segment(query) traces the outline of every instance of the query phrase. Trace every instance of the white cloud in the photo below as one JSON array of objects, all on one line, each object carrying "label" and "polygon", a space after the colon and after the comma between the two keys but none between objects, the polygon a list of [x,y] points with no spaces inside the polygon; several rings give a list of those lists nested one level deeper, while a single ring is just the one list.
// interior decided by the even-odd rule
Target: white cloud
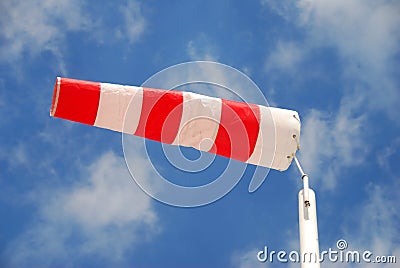
[{"label": "white cloud", "polygon": [[[400,22],[398,15],[400,4],[395,1],[383,1],[379,2],[368,0],[358,0],[348,1],[344,0],[334,1],[325,1],[301,0],[298,5],[300,11],[301,23],[310,30],[313,40],[318,40],[325,45],[329,43],[336,46],[343,57],[347,57],[351,61],[360,61],[360,63],[374,63],[374,65],[380,65],[391,59],[399,49],[397,43],[399,37],[400,31],[397,26]],[[379,66],[378,68],[385,68],[385,66]]]},{"label": "white cloud", "polygon": [[26,146],[21,143],[19,143],[19,144],[12,148],[11,152],[8,154],[6,154],[5,158],[9,161],[11,166],[15,167],[28,166],[29,162],[29,159],[28,154],[25,147]]},{"label": "white cloud", "polygon": [[[400,143],[400,139],[395,139],[392,143],[388,144],[376,157],[384,172],[387,174],[385,178],[379,178],[380,180],[384,179],[387,183],[384,185],[379,181],[373,183],[369,183],[365,188],[367,194],[367,198],[356,210],[346,217],[348,220],[347,225],[343,227],[345,234],[354,244],[355,248],[371,250],[375,255],[395,255],[398,263],[400,256],[400,245],[398,238],[400,235],[400,229],[398,225],[400,210],[399,204],[400,198],[398,194],[400,190],[400,186],[398,172],[396,173],[398,158],[396,153]],[[388,264],[382,267],[392,267],[397,266],[394,264]],[[359,227],[355,231],[353,227],[354,223]]]},{"label": "white cloud", "polygon": [[32,56],[42,51],[52,51],[54,54],[59,55],[61,46],[67,32],[72,31],[80,31],[89,29],[91,26],[91,22],[83,12],[83,6],[81,1],[72,0],[64,1],[47,0],[43,1],[23,1],[2,1],[0,5],[3,12],[1,17],[0,32],[5,41],[1,47],[0,59],[8,61],[23,58],[23,54],[27,53]]},{"label": "white cloud", "polygon": [[[391,165],[391,161],[389,160],[392,158],[398,157],[398,155],[400,152],[400,137],[398,137],[388,144],[388,146],[384,148],[377,153],[377,160],[379,165],[381,169],[389,174],[389,175],[394,176],[397,174],[396,170],[392,170]],[[391,160],[393,161],[392,163],[396,163],[398,161],[394,160]]]},{"label": "white cloud", "polygon": [[[383,111],[392,119],[398,123],[396,109],[400,99],[400,94],[398,90],[398,79],[399,73],[396,67],[400,49],[398,45],[400,41],[400,17],[397,13],[400,9],[400,1],[389,1],[357,0],[349,1],[345,0],[331,1],[299,0],[297,4],[298,10],[297,18],[291,15],[292,22],[305,30],[306,35],[305,40],[298,42],[295,46],[306,53],[316,48],[326,47],[335,49],[341,61],[343,78],[347,81],[343,88],[352,94],[365,96],[365,102],[362,107],[372,111]],[[284,8],[280,8],[278,13],[292,12]],[[287,60],[282,57],[282,65]]]},{"label": "white cloud", "polygon": [[322,111],[313,110],[303,118],[302,128],[301,145],[304,150],[300,150],[300,157],[305,170],[312,178],[312,184],[321,186],[323,190],[333,190],[339,180],[342,169],[356,166],[362,164],[368,149],[367,145],[363,141],[363,134],[366,120],[365,116],[356,116],[347,102],[356,101],[352,99],[342,101],[337,114],[327,114]]},{"label": "white cloud", "polygon": [[289,42],[281,41],[277,43],[275,50],[272,51],[268,57],[266,63],[266,69],[268,72],[278,70],[276,71],[292,72],[296,70],[301,62],[304,53],[303,49],[299,47],[295,42]]},{"label": "white cloud", "polygon": [[208,38],[205,34],[200,34],[196,39],[190,40],[187,44],[187,53],[191,60],[216,61],[218,60],[218,56],[216,52],[216,48],[212,45]]},{"label": "white cloud", "polygon": [[9,262],[14,266],[22,267],[29,266],[53,266],[59,263],[66,265],[74,265],[73,261],[90,256],[96,256],[100,259],[110,262],[123,262],[126,253],[132,250],[138,242],[144,242],[160,231],[157,222],[157,217],[150,200],[132,180],[123,159],[110,152],[100,156],[88,169],[83,172],[81,183],[70,188],[57,190],[45,188],[41,190],[42,194],[36,196],[39,207],[39,213],[36,222],[24,233],[19,236],[9,247],[7,251],[10,258]]},{"label": "white cloud", "polygon": [[131,43],[136,43],[143,33],[145,28],[146,24],[145,18],[143,17],[140,3],[134,0],[130,0],[124,5],[120,5],[120,11],[123,16],[125,24],[122,29],[117,30],[117,36],[122,39],[127,39]]},{"label": "white cloud", "polygon": [[[368,196],[367,200],[354,211],[345,218],[350,219],[341,227],[344,231],[344,237],[347,241],[349,245],[349,250],[358,250],[362,252],[366,249],[373,253],[372,259],[378,256],[388,256],[393,255],[397,257],[397,263],[400,257],[400,245],[398,241],[400,234],[400,230],[398,224],[398,216],[400,212],[399,204],[400,200],[398,194],[400,187],[398,181],[398,177],[394,177],[390,186],[380,186],[373,184],[368,185],[367,190]],[[397,267],[397,264],[375,264],[377,267]],[[369,264],[367,265],[374,267],[374,264]],[[353,225],[357,226],[356,230]]]},{"label": "white cloud", "polygon": [[264,7],[268,8],[282,17],[286,20],[290,20],[296,17],[296,10],[295,8],[296,4],[296,0],[286,0],[282,1],[270,0],[260,0],[260,4]]},{"label": "white cloud", "polygon": [[[400,236],[400,231],[396,220],[400,212],[398,204],[400,200],[397,195],[400,183],[394,183],[389,187],[374,185],[369,185],[367,192],[369,193],[369,197],[360,210],[361,218],[358,218],[361,236],[353,237],[362,244],[362,246],[370,248],[377,254],[387,254],[400,250],[400,246],[396,238]],[[348,235],[353,236],[350,232]]]},{"label": "white cloud", "polygon": [[85,1],[73,0],[59,1],[55,0],[33,1],[22,1],[24,0],[10,1],[0,1],[0,9],[4,12],[0,18],[0,35],[4,40],[0,48],[0,60],[9,63],[13,63],[32,58],[43,52],[51,52],[59,62],[61,72],[65,74],[67,70],[66,64],[63,60],[66,48],[67,35],[74,32],[85,32],[89,38],[100,43],[108,42],[112,42],[116,40],[126,40],[130,43],[136,42],[143,33],[146,25],[145,17],[143,17],[141,8],[138,2],[133,0],[128,1],[125,5],[121,5],[114,16],[123,16],[123,25],[117,25],[118,29],[112,28],[100,18],[96,18],[92,13],[87,10],[91,7]]},{"label": "white cloud", "polygon": [[122,158],[117,157],[112,153],[107,153],[89,167],[89,186],[84,186],[74,189],[65,199],[65,209],[73,218],[84,226],[92,228],[105,226],[110,224],[117,225],[123,225],[127,223],[141,221],[147,224],[152,224],[155,220],[155,215],[150,206],[150,200],[136,185],[131,178]]}]

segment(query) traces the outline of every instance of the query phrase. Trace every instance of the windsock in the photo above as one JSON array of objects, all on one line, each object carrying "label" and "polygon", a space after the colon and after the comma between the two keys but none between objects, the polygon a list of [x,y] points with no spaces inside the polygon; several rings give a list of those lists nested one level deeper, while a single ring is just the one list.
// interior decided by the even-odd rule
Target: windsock
[{"label": "windsock", "polygon": [[157,89],[87,81],[58,77],[55,83],[50,115],[55,117],[138,136],[168,144],[190,147],[248,163],[282,171],[288,168],[299,146],[300,130],[300,120],[297,112],[291,110],[269,107],[206,96],[190,92]]}]

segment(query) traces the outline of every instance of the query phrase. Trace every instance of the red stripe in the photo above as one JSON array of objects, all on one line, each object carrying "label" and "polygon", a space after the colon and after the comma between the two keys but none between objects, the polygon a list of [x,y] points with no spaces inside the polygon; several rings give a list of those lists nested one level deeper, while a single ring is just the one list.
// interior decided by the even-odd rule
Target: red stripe
[{"label": "red stripe", "polygon": [[222,100],[221,120],[216,138],[213,146],[210,152],[230,158],[245,162],[250,157],[254,150],[258,135],[259,130],[260,114],[259,108],[257,105],[238,102],[227,100]]},{"label": "red stripe", "polygon": [[[54,116],[65,119],[86,124],[93,125],[96,119],[100,95],[100,83],[66,78],[61,78],[60,88],[56,110]],[[57,87],[57,81],[55,87]]]},{"label": "red stripe", "polygon": [[173,142],[178,132],[183,110],[183,96],[182,92],[176,91],[170,91],[147,88],[143,88],[143,101],[140,119],[135,135],[158,141],[169,144]]},{"label": "red stripe", "polygon": [[99,105],[100,95],[100,83],[66,78],[61,78],[60,91],[59,91],[57,107],[54,116],[90,125],[93,125],[96,119],[97,113],[97,109]]}]

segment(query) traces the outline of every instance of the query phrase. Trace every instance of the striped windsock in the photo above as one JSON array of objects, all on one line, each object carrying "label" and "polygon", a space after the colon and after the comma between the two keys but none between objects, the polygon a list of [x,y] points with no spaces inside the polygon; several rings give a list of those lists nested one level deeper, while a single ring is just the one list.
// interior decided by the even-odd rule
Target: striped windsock
[{"label": "striped windsock", "polygon": [[191,147],[244,162],[284,171],[288,168],[299,145],[300,127],[300,121],[297,112],[284,109],[274,108],[206,96],[190,92],[167,90],[85,81],[58,77],[55,85],[50,115],[56,117],[134,135],[169,144]]}]

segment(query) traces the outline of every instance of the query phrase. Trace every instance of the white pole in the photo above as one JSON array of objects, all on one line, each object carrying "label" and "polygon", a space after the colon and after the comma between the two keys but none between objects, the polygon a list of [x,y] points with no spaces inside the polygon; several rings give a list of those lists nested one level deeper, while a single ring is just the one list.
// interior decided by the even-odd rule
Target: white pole
[{"label": "white pole", "polygon": [[303,184],[303,189],[299,191],[298,197],[299,215],[300,248],[300,259],[302,268],[320,268],[319,255],[318,227],[317,223],[316,202],[315,194],[313,190],[309,188],[309,179],[302,169],[298,159],[294,155],[294,159],[299,170],[302,176]]},{"label": "white pole", "polygon": [[299,215],[300,246],[300,259],[302,268],[320,268],[319,257],[319,252],[318,231],[316,209],[316,203],[315,194],[312,189],[308,189],[308,193],[309,201],[308,206],[305,202],[304,195],[304,189],[300,190],[298,195]]}]

